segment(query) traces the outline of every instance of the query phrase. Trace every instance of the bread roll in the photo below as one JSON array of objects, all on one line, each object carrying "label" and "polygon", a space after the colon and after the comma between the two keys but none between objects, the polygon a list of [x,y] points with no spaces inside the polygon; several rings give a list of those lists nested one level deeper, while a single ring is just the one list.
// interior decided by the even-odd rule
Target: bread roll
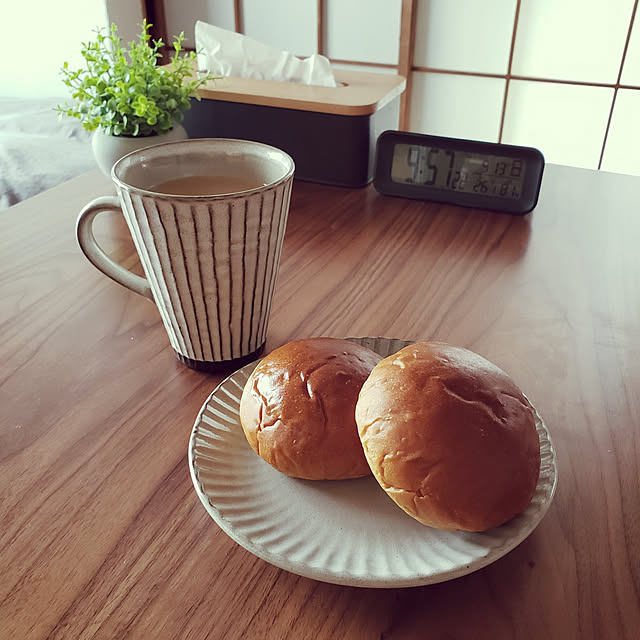
[{"label": "bread roll", "polygon": [[293,341],[275,350],[263,359],[247,381],[242,394],[240,406],[240,420],[248,441],[256,453],[278,470],[290,476],[307,479],[341,479],[361,477],[371,473],[363,452],[355,422],[355,407],[359,391],[374,365],[381,359],[379,355],[364,347],[346,340],[331,338],[310,338]]},{"label": "bread roll", "polygon": [[401,508],[425,525],[447,530],[483,531],[503,524],[528,506],[536,488],[540,465],[540,448],[532,407],[508,375],[479,355],[462,348],[432,342],[413,344],[382,360],[373,370],[362,388],[356,408],[356,421],[367,460],[380,485]]}]

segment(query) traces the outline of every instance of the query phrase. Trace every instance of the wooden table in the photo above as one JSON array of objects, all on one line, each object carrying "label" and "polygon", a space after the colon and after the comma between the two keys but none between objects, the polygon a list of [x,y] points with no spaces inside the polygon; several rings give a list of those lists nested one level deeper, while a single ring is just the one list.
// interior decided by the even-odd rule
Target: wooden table
[{"label": "wooden table", "polygon": [[[351,190],[296,182],[270,325],[267,350],[294,338],[314,335],[379,336],[443,340],[475,350],[510,373],[544,416],[557,448],[560,484],[548,514],[531,536],[511,553],[481,571],[446,583],[407,589],[362,589],[315,582],[275,568],[236,545],[214,523],[197,498],[188,470],[187,443],[198,410],[221,377],[193,372],[176,361],[154,305],[105,278],[88,263],[75,244],[74,225],[77,212],[91,197],[112,192],[108,181],[95,171],[0,213],[0,410],[0,639],[65,638],[324,638],[412,640],[418,638],[637,638],[640,619],[640,178],[548,165],[538,207],[529,217],[521,218],[383,197],[370,188]],[[125,225],[117,215],[103,214],[98,235],[105,248],[128,267],[138,264]]]}]

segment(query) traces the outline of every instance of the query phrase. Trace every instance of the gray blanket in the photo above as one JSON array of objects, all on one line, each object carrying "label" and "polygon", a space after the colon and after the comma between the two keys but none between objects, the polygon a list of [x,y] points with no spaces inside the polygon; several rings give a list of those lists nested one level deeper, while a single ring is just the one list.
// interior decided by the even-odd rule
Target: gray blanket
[{"label": "gray blanket", "polygon": [[0,210],[96,167],[91,148],[91,134],[83,129],[78,121],[69,118],[59,119],[53,108],[65,98],[40,99],[0,97]]}]

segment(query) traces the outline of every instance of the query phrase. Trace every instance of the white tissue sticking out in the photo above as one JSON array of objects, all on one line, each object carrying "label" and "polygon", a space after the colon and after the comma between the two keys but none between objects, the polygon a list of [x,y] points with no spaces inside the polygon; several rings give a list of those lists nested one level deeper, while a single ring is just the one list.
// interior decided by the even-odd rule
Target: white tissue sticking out
[{"label": "white tissue sticking out", "polygon": [[268,80],[297,82],[304,84],[331,87],[337,86],[329,60],[318,53],[302,60],[287,51],[282,51],[243,35],[214,26],[202,21],[197,21],[195,27],[195,37],[199,69],[220,76],[232,76]]}]

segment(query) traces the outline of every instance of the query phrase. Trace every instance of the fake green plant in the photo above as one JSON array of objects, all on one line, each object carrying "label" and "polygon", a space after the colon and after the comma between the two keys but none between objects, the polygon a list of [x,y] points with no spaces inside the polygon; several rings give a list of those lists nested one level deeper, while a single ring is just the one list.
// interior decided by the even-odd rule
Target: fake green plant
[{"label": "fake green plant", "polygon": [[174,37],[172,54],[168,65],[157,66],[163,41],[152,39],[148,29],[152,26],[144,20],[137,41],[130,42],[127,48],[123,46],[114,23],[106,35],[99,28],[96,40],[82,44],[81,52],[85,62],[83,69],[71,70],[66,61],[61,70],[64,84],[71,89],[73,102],[57,106],[59,114],[79,119],[85,129],[92,131],[100,127],[107,135],[138,137],[163,134],[171,130],[175,123],[181,121],[184,113],[190,106],[190,97],[198,98],[195,90],[212,77],[208,75],[193,78],[195,51],[183,52],[182,45],[184,34]]}]

